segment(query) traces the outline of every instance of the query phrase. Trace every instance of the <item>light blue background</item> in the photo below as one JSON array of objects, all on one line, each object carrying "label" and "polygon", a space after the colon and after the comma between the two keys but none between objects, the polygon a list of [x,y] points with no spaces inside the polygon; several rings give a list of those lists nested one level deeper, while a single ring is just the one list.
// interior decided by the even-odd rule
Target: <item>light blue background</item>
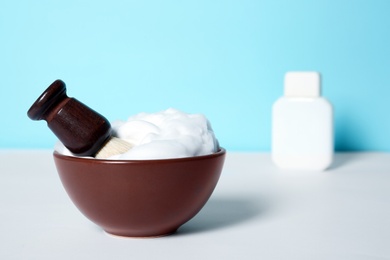
[{"label": "light blue background", "polygon": [[271,105],[282,94],[284,72],[292,70],[319,70],[323,77],[323,95],[335,105],[335,145],[337,150],[367,150],[390,151],[390,0],[359,1],[339,0],[306,1],[300,0],[248,1],[214,1],[210,0],[182,1],[72,1],[14,1],[0,2],[0,109],[1,113],[0,148],[52,148],[56,139],[43,122],[30,121],[26,115],[28,108],[48,85],[59,77],[67,83],[68,94],[82,101],[112,120],[125,118],[141,111],[154,112],[172,107],[191,113],[203,113],[210,119],[221,144],[229,150],[242,151],[269,151],[271,134]]}]

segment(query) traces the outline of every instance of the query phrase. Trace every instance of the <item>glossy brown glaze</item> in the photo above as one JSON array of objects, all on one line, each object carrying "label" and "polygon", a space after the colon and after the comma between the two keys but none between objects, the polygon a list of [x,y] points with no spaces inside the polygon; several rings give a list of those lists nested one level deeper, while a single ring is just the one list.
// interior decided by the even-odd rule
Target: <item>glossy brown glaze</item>
[{"label": "glossy brown glaze", "polygon": [[74,98],[69,98],[66,94],[66,87],[64,82],[60,80],[56,80],[50,85],[34,103],[29,110],[27,114],[33,120],[43,120],[47,121],[48,126],[52,131],[67,148],[76,155],[87,156],[93,156],[101,148],[111,135],[111,127],[109,121],[104,117],[98,113]]},{"label": "glossy brown glaze", "polygon": [[71,157],[54,153],[55,164],[64,187],[71,199],[81,212],[94,223],[100,226],[108,233],[121,236],[138,237],[152,237],[165,235],[175,232],[179,227],[197,214],[205,204],[211,195],[220,177],[225,157],[225,150],[222,149],[218,152],[210,155],[186,158],[155,160],[101,160]]}]

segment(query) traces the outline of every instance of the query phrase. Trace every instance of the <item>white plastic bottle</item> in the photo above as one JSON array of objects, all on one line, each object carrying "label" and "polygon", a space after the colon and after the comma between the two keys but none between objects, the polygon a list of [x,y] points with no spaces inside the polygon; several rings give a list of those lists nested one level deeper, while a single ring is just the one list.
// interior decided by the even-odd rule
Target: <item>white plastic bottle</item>
[{"label": "white plastic bottle", "polygon": [[323,171],[332,163],[334,149],[333,146],[333,110],[331,104],[325,99],[320,96],[320,75],[316,72],[288,72],[285,76],[284,96],[278,99],[273,105],[272,118],[272,158],[275,164],[281,168],[288,169],[311,170]]}]

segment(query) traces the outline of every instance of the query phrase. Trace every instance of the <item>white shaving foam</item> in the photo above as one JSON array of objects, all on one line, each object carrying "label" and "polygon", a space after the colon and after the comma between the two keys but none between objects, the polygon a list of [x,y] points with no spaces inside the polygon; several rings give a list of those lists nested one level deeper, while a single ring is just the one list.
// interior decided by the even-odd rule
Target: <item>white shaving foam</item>
[{"label": "white shaving foam", "polygon": [[[200,114],[188,114],[172,108],[156,113],[142,113],[132,116],[126,121],[116,121],[112,123],[113,135],[134,145],[128,152],[107,158],[107,159],[130,160],[163,159],[188,157],[204,155],[210,154],[216,152],[219,148],[218,142],[211,127],[210,123],[204,115]],[[55,148],[58,152],[68,155],[72,155],[60,142]]]}]

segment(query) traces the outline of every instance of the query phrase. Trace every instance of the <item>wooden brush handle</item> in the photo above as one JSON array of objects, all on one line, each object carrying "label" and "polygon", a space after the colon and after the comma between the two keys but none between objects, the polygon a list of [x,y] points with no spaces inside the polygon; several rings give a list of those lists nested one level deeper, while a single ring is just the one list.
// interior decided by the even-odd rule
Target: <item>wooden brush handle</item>
[{"label": "wooden brush handle", "polygon": [[31,107],[27,114],[33,120],[43,120],[47,121],[48,126],[64,145],[74,154],[82,156],[94,156],[111,136],[111,126],[108,120],[104,117],[79,101],[74,98],[69,98],[66,94],[66,86],[64,82],[60,80],[56,80],[47,88]]}]

